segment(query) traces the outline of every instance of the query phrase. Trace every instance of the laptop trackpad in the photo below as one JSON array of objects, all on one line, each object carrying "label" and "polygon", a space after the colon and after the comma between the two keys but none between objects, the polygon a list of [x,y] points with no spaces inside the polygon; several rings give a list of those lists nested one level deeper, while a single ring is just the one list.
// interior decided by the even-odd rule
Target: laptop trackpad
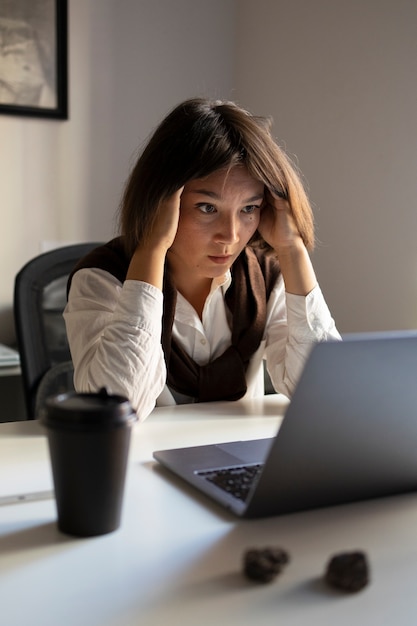
[{"label": "laptop trackpad", "polygon": [[235,457],[240,462],[245,464],[248,463],[263,463],[275,438],[265,439],[231,442],[216,445],[216,448],[221,450]]}]

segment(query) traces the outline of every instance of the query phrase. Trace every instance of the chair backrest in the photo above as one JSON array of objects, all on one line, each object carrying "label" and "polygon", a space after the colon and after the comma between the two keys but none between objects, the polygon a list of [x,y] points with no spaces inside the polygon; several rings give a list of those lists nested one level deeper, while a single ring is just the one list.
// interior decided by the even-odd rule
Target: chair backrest
[{"label": "chair backrest", "polygon": [[27,262],[15,277],[14,300],[14,315],[17,339],[20,354],[23,386],[28,419],[33,419],[38,416],[42,404],[47,396],[73,388],[72,377],[73,372],[65,325],[62,315],[67,299],[67,279],[79,259],[101,243],[83,243],[63,247],[44,253]]}]

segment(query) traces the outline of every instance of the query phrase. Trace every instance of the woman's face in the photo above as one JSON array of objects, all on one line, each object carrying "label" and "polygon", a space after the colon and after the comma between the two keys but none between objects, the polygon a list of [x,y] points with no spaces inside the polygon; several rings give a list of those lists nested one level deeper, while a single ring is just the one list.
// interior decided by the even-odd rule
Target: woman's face
[{"label": "woman's face", "polygon": [[231,266],[255,232],[259,224],[261,208],[264,200],[264,184],[252,178],[244,166],[236,166],[229,170],[225,169],[218,170],[206,177],[193,180],[185,185],[181,198],[179,224],[174,242],[168,253],[171,266],[175,276],[182,281],[188,277],[192,281],[199,279],[211,279],[222,276]]}]

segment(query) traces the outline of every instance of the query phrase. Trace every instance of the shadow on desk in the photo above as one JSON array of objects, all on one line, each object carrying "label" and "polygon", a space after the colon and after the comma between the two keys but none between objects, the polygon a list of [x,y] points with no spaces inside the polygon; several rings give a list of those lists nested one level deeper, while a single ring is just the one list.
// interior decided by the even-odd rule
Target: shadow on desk
[{"label": "shadow on desk", "polygon": [[61,544],[70,543],[74,539],[65,535],[58,530],[56,520],[33,526],[26,526],[16,531],[14,524],[14,529],[8,532],[8,524],[0,524],[0,554],[4,555],[14,553],[25,552],[26,554],[32,550],[38,550],[50,546],[54,546]]},{"label": "shadow on desk", "polygon": [[[211,420],[222,419],[226,418],[231,419],[236,418],[240,420],[247,415],[251,416],[255,415],[267,417],[275,417],[283,415],[289,403],[289,399],[281,394],[268,394],[270,395],[227,402],[222,401],[206,403],[209,408],[209,416]],[[192,403],[181,405],[181,414],[178,413],[178,405],[170,406],[162,406],[157,408],[157,415],[152,414],[148,419],[162,421],[167,419],[170,421],[177,419],[183,421],[189,419],[195,420],[196,404]],[[205,403],[199,403],[198,413]]]}]

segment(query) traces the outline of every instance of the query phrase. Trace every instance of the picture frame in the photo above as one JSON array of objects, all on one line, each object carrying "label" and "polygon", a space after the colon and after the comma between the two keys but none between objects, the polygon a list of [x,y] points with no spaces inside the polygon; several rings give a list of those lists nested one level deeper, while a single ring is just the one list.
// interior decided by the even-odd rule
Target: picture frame
[{"label": "picture frame", "polygon": [[68,49],[68,14],[67,0],[0,0],[0,114],[45,118],[68,119]]}]

